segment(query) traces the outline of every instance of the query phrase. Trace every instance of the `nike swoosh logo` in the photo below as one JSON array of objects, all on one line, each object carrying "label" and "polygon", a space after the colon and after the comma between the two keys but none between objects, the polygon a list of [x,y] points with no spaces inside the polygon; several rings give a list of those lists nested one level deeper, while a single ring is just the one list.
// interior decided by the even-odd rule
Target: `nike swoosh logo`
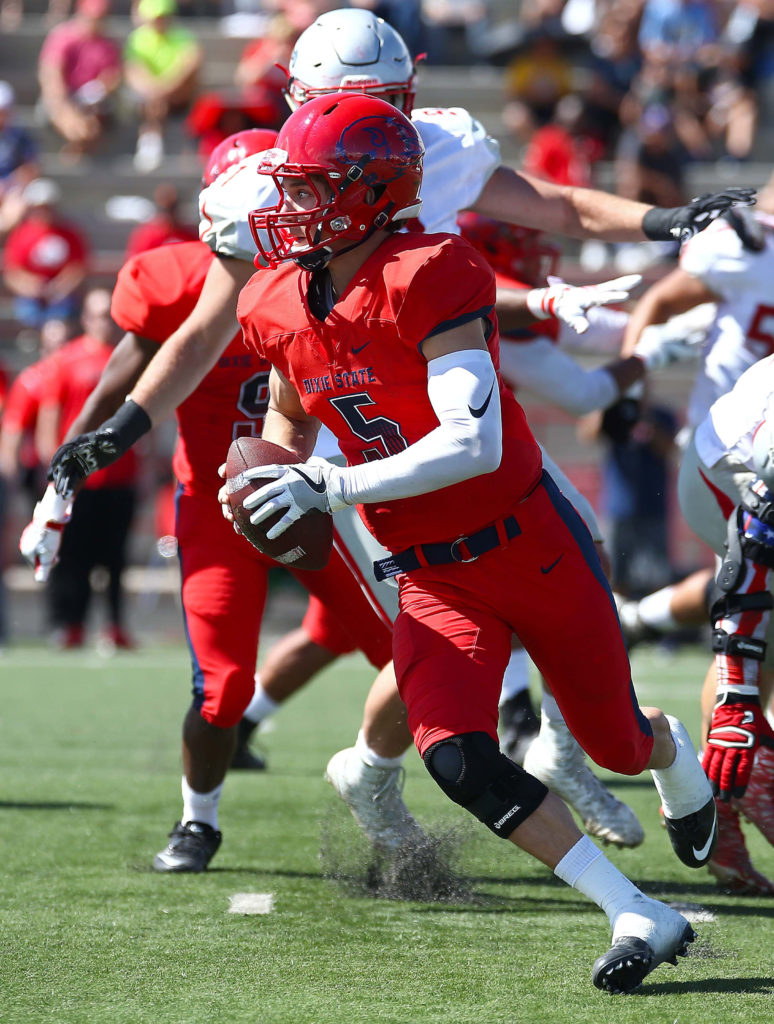
[{"label": "nike swoosh logo", "polygon": [[564,556],[560,554],[556,560],[546,567],[541,566],[540,570],[542,574],[549,574],[562,558]]},{"label": "nike swoosh logo", "polygon": [[479,408],[475,409],[469,406],[468,407],[471,415],[476,418],[482,417],[486,411],[490,402],[493,393],[494,385],[494,381],[485,401]]},{"label": "nike swoosh logo", "polygon": [[699,861],[704,860],[709,852],[715,835],[715,823],[717,819],[717,814],[715,811],[715,817],[713,821],[713,827],[710,832],[710,835],[706,843],[699,849],[692,847],[692,851],[695,858]]},{"label": "nike swoosh logo", "polygon": [[326,489],[326,485],[324,481],[317,483],[313,482],[306,474],[296,467],[291,467],[308,485],[312,490],[318,493],[325,493]]},{"label": "nike swoosh logo", "polygon": [[365,347],[371,343],[370,340],[358,347],[352,347],[351,350],[352,354],[355,355],[359,354]]}]

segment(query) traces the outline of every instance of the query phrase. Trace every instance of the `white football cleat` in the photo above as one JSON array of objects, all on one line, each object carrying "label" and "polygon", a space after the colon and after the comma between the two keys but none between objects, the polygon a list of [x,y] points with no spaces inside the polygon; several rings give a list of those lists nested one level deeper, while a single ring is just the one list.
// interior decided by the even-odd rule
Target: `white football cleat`
[{"label": "white football cleat", "polygon": [[408,810],[402,798],[404,772],[402,768],[380,768],[365,764],[355,747],[342,749],[332,756],[326,768],[325,777],[348,807],[359,826],[377,851],[384,854],[394,854],[408,839],[420,839],[424,833]]},{"label": "white football cleat", "polygon": [[588,833],[606,842],[621,847],[636,847],[644,841],[644,831],[634,812],[614,795],[596,776],[587,765],[584,752],[563,722],[549,722],[544,718],[540,733],[527,750],[523,764],[524,769],[541,781],[579,814]]},{"label": "white football cleat", "polygon": [[613,994],[628,993],[638,987],[646,976],[661,964],[667,962],[676,966],[678,956],[686,956],[688,946],[696,937],[693,929],[685,917],[668,906],[639,893],[627,908],[616,916],[613,926],[612,946],[609,951],[595,961],[592,976],[594,985]]}]

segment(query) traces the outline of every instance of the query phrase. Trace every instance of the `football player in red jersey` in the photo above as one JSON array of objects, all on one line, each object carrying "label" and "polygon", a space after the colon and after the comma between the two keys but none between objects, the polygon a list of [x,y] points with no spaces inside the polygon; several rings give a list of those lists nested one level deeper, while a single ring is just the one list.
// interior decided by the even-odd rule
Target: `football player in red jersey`
[{"label": "football player in red jersey", "polygon": [[[399,577],[401,610],[394,627],[393,649],[398,682],[417,750],[440,789],[499,835],[520,846],[605,909],[613,928],[613,946],[594,966],[594,984],[612,991],[630,991],[657,965],[684,952],[694,933],[683,916],[637,891],[576,827],[564,803],[500,752],[497,737],[497,701],[512,634],[516,632],[550,685],[573,731],[598,763],[631,776],[649,767],[664,804],[667,827],[676,853],[690,867],[707,863],[716,835],[714,801],[684,726],[655,708],[638,708],[611,594],[587,528],[542,468],[540,452],[519,406],[497,373],[498,340],[493,273],[476,251],[456,236],[394,233],[390,226],[418,213],[423,147],[409,120],[380,99],[343,94],[312,99],[289,118],[259,167],[279,188],[279,202],[249,215],[257,246],[274,273],[258,272],[241,293],[237,310],[246,343],[271,363],[270,400],[263,436],[296,452],[304,466],[259,468],[246,475],[276,477],[243,502],[255,524],[282,510],[270,538],[311,509],[331,511],[355,504],[372,534],[393,554],[375,565],[376,575]],[[347,461],[346,469],[310,457],[321,422],[335,433]],[[551,625],[558,617],[563,634],[559,644]]]},{"label": "football player in red jersey", "polygon": [[[177,411],[179,441],[172,464],[177,478],[176,527],[181,562],[183,611],[193,670],[193,700],[183,723],[183,811],[166,847],[153,861],[158,871],[203,871],[221,843],[217,806],[235,742],[236,725],[254,692],[257,650],[270,568],[277,564],[246,544],[225,522],[214,499],[218,481],[217,471],[230,440],[242,434],[260,435],[268,400],[269,364],[244,348],[239,331],[202,383]],[[70,435],[92,427],[117,408],[155,352],[195,306],[209,266],[216,257],[206,245],[197,241],[158,248],[129,259],[119,274],[112,300],[112,318],[127,332],[77,418],[66,417]],[[285,643],[285,674],[312,674],[340,654],[359,647],[378,670],[391,661],[391,625],[344,562],[338,544],[324,571],[293,573],[317,599],[304,618],[303,642]],[[204,174],[208,182],[274,141],[275,133],[256,129],[229,138],[214,152]],[[348,618],[359,625],[354,638],[339,624]],[[51,520],[51,509],[35,514],[42,525]],[[40,505],[62,501],[49,491]],[[414,819],[403,818],[399,824],[411,830]]]},{"label": "football player in red jersey", "polygon": [[[515,221],[581,237],[598,236],[614,240],[633,240],[649,237],[669,238],[698,231],[730,204],[751,201],[750,191],[729,190],[674,210],[660,210],[591,190],[556,188],[501,166],[496,143],[466,111],[456,108],[413,112],[428,151],[427,169],[434,171],[435,183],[429,184],[420,226],[427,230],[453,230],[457,211],[467,207]],[[101,438],[95,430],[56,455],[56,470],[60,488],[134,442],[156,418],[162,418],[190,393],[233,335],[235,298],[249,275],[255,248],[251,239],[245,242],[246,210],[255,203],[256,183],[245,173],[240,179],[246,190],[230,208],[227,202],[217,209],[218,196],[207,189],[202,196],[203,236],[221,258],[212,262],[198,303],[185,323],[169,339],[133,390],[132,399]],[[414,64],[402,40],[388,25],[365,10],[341,10],[324,14],[299,38],[290,67],[289,95],[294,106],[313,96],[345,88],[357,93],[380,92],[405,110],[413,105]],[[539,290],[541,308],[578,324],[589,303],[589,293],[564,286]],[[530,316],[524,293],[515,294],[515,315]],[[593,302],[610,301],[608,289]],[[356,64],[347,54],[358,53]],[[235,177],[228,187],[240,184]]]}]

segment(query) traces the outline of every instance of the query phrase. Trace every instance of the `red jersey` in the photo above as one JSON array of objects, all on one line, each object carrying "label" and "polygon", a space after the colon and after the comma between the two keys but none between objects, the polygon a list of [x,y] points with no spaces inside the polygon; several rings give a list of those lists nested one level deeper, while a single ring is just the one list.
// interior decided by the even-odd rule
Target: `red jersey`
[{"label": "red jersey", "polygon": [[[231,440],[242,435],[260,436],[268,403],[269,364],[246,348],[238,331],[216,364],[196,389],[176,410],[179,438],[173,464],[176,476],[188,493],[212,494],[219,484],[217,469],[224,462]],[[128,261],[119,273],[112,300],[111,315],[123,329],[161,343],[183,323],[196,304],[214,253],[203,243],[197,241],[167,246],[142,253]]]},{"label": "red jersey", "polygon": [[[103,370],[113,352],[113,346],[87,335],[83,335],[70,341],[52,355],[47,362],[48,370],[45,383],[45,392],[41,405],[56,405],[59,409],[58,438],[59,444],[63,441],[70,427],[99,381]],[[137,474],[137,455],[131,448],[127,453],[111,465],[88,476],[82,485],[88,489],[100,489],[108,487],[124,487],[133,483]]]},{"label": "red jersey", "polygon": [[21,269],[50,281],[70,264],[86,262],[88,254],[88,248],[82,233],[64,222],[53,224],[31,216],[18,225],[8,236],[3,259],[5,267]]},{"label": "red jersey", "polygon": [[172,225],[167,217],[155,217],[146,223],[140,225],[132,231],[127,242],[126,259],[143,252],[160,246],[198,240],[198,232],[194,229],[178,224]]},{"label": "red jersey", "polygon": [[[259,271],[241,292],[237,311],[246,342],[278,368],[296,388],[305,411],[332,429],[350,466],[398,453],[439,426],[427,393],[427,364],[419,348],[428,337],[481,317],[489,324],[487,343],[496,368],[499,362],[494,275],[483,256],[457,235],[394,234],[388,237],[360,268],[323,323],[308,308],[307,291],[310,275],[288,262],[273,272]],[[417,543],[456,539],[504,516],[539,481],[541,456],[519,405],[500,379],[500,395],[503,424],[503,457],[498,470],[428,494],[363,507],[359,510],[370,531],[388,550],[397,551]]]},{"label": "red jersey", "polygon": [[22,436],[18,459],[21,466],[30,469],[39,464],[34,438],[38,414],[45,391],[47,367],[50,357],[24,368],[14,379],[8,391],[2,418],[2,429]]}]

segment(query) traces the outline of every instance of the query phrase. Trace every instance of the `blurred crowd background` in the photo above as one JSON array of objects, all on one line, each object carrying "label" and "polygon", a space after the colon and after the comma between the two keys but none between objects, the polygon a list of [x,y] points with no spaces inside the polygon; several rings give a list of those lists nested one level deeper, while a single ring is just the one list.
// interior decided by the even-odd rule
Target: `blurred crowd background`
[{"label": "blurred crowd background", "polygon": [[[44,468],[66,425],[62,407],[41,414],[39,363],[71,340],[90,336],[108,347],[118,339],[109,314],[109,292],[125,257],[148,247],[196,237],[196,201],[203,162],[220,139],[247,126],[278,128],[289,112],[283,96],[284,72],[296,37],[323,11],[347,5],[316,0],[0,0],[0,409],[0,483],[6,611],[0,618],[0,640],[44,627],[8,608],[33,586],[17,552],[18,536],[44,486]],[[774,143],[774,0],[357,0],[349,5],[371,9],[399,30],[420,60],[417,106],[466,106],[500,142],[505,162],[561,184],[592,185],[646,202],[672,207],[725,184],[764,186],[770,175]],[[130,543],[130,563],[144,570],[137,587],[146,593],[161,592],[174,576],[170,459],[174,429],[157,429],[141,449],[132,487],[139,498]],[[692,370],[674,372],[656,384],[657,416],[639,427],[643,474],[662,474],[662,515],[670,524],[667,566],[643,567],[642,592],[710,559],[679,520],[670,491],[674,446]],[[523,395],[533,428],[596,507],[604,522],[614,514],[614,500],[604,491],[609,442]],[[561,240],[563,276],[578,283],[638,270],[651,282],[675,265],[676,249],[664,243],[617,246]]]}]

